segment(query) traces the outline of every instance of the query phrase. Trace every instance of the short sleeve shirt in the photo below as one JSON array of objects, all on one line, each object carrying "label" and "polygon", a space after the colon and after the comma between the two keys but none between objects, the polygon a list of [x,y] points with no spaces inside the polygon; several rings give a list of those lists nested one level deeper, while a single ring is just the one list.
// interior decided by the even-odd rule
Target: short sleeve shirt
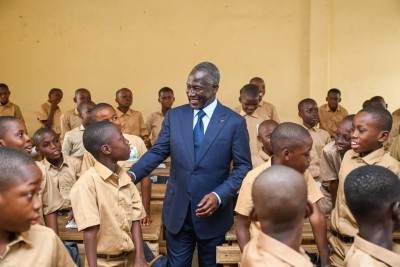
[{"label": "short sleeve shirt", "polygon": [[22,114],[20,110],[19,106],[11,102],[6,103],[8,104],[2,105],[0,103],[0,116],[13,116],[22,121],[24,121]]},{"label": "short sleeve shirt", "polygon": [[121,112],[118,108],[115,108],[116,112],[121,121],[121,128],[122,132],[126,134],[135,135],[141,137],[150,135],[149,134],[149,132],[143,119],[142,113],[138,111],[130,109],[125,113]]},{"label": "short sleeve shirt", "polygon": [[3,267],[26,266],[57,267],[76,267],[76,266],[64,245],[57,235],[50,228],[38,225],[32,225],[28,231],[18,234],[7,244],[5,254],[0,257],[0,265]]},{"label": "short sleeve shirt", "polygon": [[[341,164],[341,159],[340,155],[337,150],[336,147],[335,141],[332,141],[323,148],[321,156],[320,167],[320,176],[323,183],[335,180],[338,180],[338,177]],[[329,184],[324,184],[327,185]]]},{"label": "short sleeve shirt", "polygon": [[[50,113],[51,107],[51,103],[47,101],[47,102],[41,105],[36,114],[37,114],[37,119],[40,121],[44,121],[48,120],[48,117]],[[51,128],[58,134],[60,135],[61,133],[61,117],[62,113],[59,107],[58,106],[54,114],[53,124]],[[44,125],[42,122],[42,127],[44,127]]]},{"label": "short sleeve shirt", "polygon": [[163,123],[165,117],[161,111],[158,111],[153,113],[147,118],[146,123],[146,125],[150,135],[152,145],[153,144],[157,141],[157,139],[162,127],[162,123]]},{"label": "short sleeve shirt", "polygon": [[86,151],[83,144],[83,137],[84,129],[85,129],[82,124],[80,126],[73,129],[72,130],[67,132],[64,137],[62,147],[62,153],[65,155],[73,156],[75,157],[82,158],[85,151]]},{"label": "short sleeve shirt", "polygon": [[146,216],[142,202],[138,191],[127,174],[122,168],[118,167],[117,173],[114,173],[105,166],[97,161],[94,166],[84,173],[71,189],[71,200],[75,218],[79,231],[85,230],[86,228],[98,225],[100,226],[97,236],[97,254],[105,254],[114,255],[126,251],[133,251],[134,247],[131,234],[132,222],[140,220]]},{"label": "short sleeve shirt", "polygon": [[279,123],[280,123],[280,121],[278,113],[276,107],[271,103],[267,102],[263,100],[261,100],[259,104],[259,106],[263,108],[267,113],[271,119]]},{"label": "short sleeve shirt", "polygon": [[68,111],[62,114],[61,118],[61,137],[64,137],[67,132],[75,128],[80,126],[82,124],[82,120],[79,116],[78,110],[75,108],[73,109]]},{"label": "short sleeve shirt", "polygon": [[348,113],[346,109],[340,105],[339,104],[335,112],[331,111],[327,103],[323,105],[319,107],[319,112],[320,128],[328,132],[330,136],[332,139],[335,137],[337,129],[340,123],[343,119],[345,117],[349,114]]},{"label": "short sleeve shirt", "polygon": [[314,127],[307,129],[311,136],[313,140],[313,145],[312,149],[310,153],[311,157],[311,160],[309,170],[312,176],[315,178],[320,176],[320,159],[324,146],[331,142],[330,136],[329,135],[327,131]]}]

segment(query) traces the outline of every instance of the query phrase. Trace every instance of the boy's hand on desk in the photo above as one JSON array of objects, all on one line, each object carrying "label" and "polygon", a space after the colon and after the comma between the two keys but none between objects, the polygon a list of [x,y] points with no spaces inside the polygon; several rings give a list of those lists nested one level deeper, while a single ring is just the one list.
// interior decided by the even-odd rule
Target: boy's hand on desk
[{"label": "boy's hand on desk", "polygon": [[147,226],[151,224],[152,223],[152,219],[150,215],[147,216],[142,219],[141,218],[140,224],[143,226]]},{"label": "boy's hand on desk", "polygon": [[219,205],[219,202],[217,197],[214,193],[210,193],[205,196],[204,197],[197,206],[198,207],[196,210],[196,216],[201,217],[199,218],[212,216],[217,209]]}]

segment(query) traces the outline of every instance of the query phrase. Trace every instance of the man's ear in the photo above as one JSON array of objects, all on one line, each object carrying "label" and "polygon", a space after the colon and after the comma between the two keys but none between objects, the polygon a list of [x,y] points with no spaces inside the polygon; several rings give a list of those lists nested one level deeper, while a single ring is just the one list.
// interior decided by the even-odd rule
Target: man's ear
[{"label": "man's ear", "polygon": [[393,206],[392,211],[393,219],[396,221],[400,222],[400,202],[395,202]]},{"label": "man's ear", "polygon": [[100,149],[102,150],[100,151],[104,154],[110,154],[111,152],[111,147],[109,145],[105,144],[103,145],[102,145]]},{"label": "man's ear", "polygon": [[328,97],[326,97],[326,102],[328,102]]},{"label": "man's ear", "polygon": [[305,209],[305,214],[304,218],[309,218],[313,213],[314,212],[313,205],[309,200],[307,200],[306,211]]},{"label": "man's ear", "polygon": [[215,84],[211,87],[213,87],[213,93],[216,94],[218,92],[219,86],[218,84]]},{"label": "man's ear", "polygon": [[82,114],[78,112],[78,117],[81,119],[83,119]]},{"label": "man's ear", "polygon": [[256,213],[255,208],[253,207],[250,212],[249,217],[251,221],[259,221],[258,218],[257,214]]},{"label": "man's ear", "polygon": [[381,131],[379,136],[378,141],[381,143],[383,143],[388,140],[389,135],[389,131]]},{"label": "man's ear", "polygon": [[259,143],[263,143],[261,141],[261,137],[258,135],[257,134],[257,139]]},{"label": "man's ear", "polygon": [[284,158],[285,162],[286,161],[290,160],[291,154],[289,150],[288,149],[284,149],[282,152],[282,154]]},{"label": "man's ear", "polygon": [[0,139],[0,145],[1,147],[5,147],[5,143],[4,140]]},{"label": "man's ear", "polygon": [[76,97],[74,97],[73,100],[76,104],[77,102]]},{"label": "man's ear", "polygon": [[241,104],[241,97],[238,98],[238,99]]},{"label": "man's ear", "polygon": [[158,97],[158,102],[161,103],[160,97],[159,99]]},{"label": "man's ear", "polygon": [[341,100],[341,97],[339,97],[338,101],[340,104]]}]

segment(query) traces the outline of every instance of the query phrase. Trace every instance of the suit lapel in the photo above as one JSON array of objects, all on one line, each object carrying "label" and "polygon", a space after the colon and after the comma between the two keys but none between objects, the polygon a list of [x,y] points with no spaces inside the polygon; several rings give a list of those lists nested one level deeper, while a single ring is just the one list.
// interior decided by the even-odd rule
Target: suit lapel
[{"label": "suit lapel", "polygon": [[191,105],[187,105],[187,108],[182,111],[183,114],[182,114],[180,122],[181,124],[182,134],[187,150],[190,161],[194,163],[194,151],[193,130],[193,109],[189,106]]},{"label": "suit lapel", "polygon": [[[197,161],[196,160],[196,165],[199,163],[209,149],[211,145],[214,141],[224,126],[226,122],[227,118],[226,112],[223,111],[222,105],[218,102],[205,133],[203,141],[201,145]],[[193,142],[193,137],[192,139],[192,144]]]}]

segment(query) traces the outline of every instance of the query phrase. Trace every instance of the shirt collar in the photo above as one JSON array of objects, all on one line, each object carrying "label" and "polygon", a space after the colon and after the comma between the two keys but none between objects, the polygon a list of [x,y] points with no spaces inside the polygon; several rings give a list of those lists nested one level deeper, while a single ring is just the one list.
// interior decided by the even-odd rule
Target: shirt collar
[{"label": "shirt collar", "polygon": [[121,117],[123,115],[132,116],[133,110],[131,109],[127,109],[129,110],[125,113],[123,113],[118,107],[115,109],[118,116]]},{"label": "shirt collar", "polygon": [[252,117],[257,119],[259,118],[259,114],[258,109],[259,111],[258,107],[251,115],[246,114],[243,109],[244,108],[241,108],[239,114],[243,117],[247,116]]},{"label": "shirt collar", "polygon": [[341,108],[339,104],[338,105],[336,110],[334,111],[333,111],[330,109],[328,104],[324,104],[327,106],[325,106],[325,110],[328,112],[330,112],[334,113],[341,110]]},{"label": "shirt collar", "polygon": [[12,105],[10,101],[9,101],[4,105],[0,104],[0,106],[5,107],[11,107],[11,105]]},{"label": "shirt collar", "polygon": [[[214,101],[204,108],[203,109],[203,110],[209,119],[210,118],[211,118],[213,114],[214,110],[215,111],[217,104],[217,99],[214,100]],[[195,117],[200,110],[194,110],[194,117]]]},{"label": "shirt collar", "polygon": [[117,165],[117,171],[118,172],[114,173],[104,165],[97,161],[96,162],[94,166],[95,169],[101,178],[105,181],[110,178],[113,177],[119,178],[119,186],[120,188],[131,183],[131,181],[128,175],[121,167]]},{"label": "shirt collar", "polygon": [[361,157],[359,153],[357,153],[353,150],[350,151],[354,154],[350,157],[353,159],[356,159],[358,163],[359,162],[364,162],[369,165],[373,165],[375,164],[384,156],[385,152],[384,147],[382,147],[374,151],[363,157]]},{"label": "shirt collar", "polygon": [[400,266],[400,246],[394,243],[393,242],[393,247],[392,251],[389,250],[372,243],[362,238],[358,235],[356,235],[354,241],[354,246],[358,248],[368,254],[372,257],[377,259],[389,265],[390,266]]},{"label": "shirt collar", "polygon": [[59,168],[55,166],[49,162],[48,161],[45,157],[42,162],[45,166],[47,170],[50,170],[48,169],[53,168],[57,170],[61,169],[64,165],[67,167],[68,167],[68,165],[65,160],[65,157],[63,157],[63,162],[60,168]]},{"label": "shirt collar", "polygon": [[79,127],[80,132],[81,131],[84,131],[85,129],[85,127],[81,124]]}]

